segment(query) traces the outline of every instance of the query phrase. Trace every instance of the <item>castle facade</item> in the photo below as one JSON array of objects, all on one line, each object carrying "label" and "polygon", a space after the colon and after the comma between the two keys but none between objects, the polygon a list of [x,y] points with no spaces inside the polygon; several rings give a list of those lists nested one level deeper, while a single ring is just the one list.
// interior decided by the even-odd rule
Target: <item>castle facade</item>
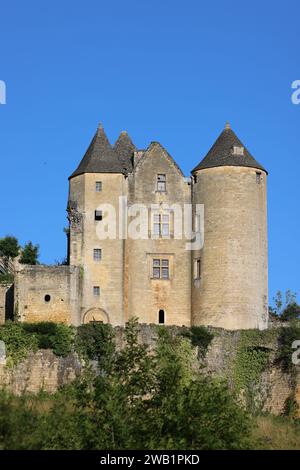
[{"label": "castle facade", "polygon": [[266,328],[268,319],[267,190],[267,171],[256,161],[227,124],[225,128],[205,157],[192,171],[190,177],[185,177],[176,163],[159,142],[152,142],[146,150],[137,149],[125,131],[112,147],[100,125],[84,157],[69,179],[68,221],[68,266],[25,266],[16,273],[14,294],[15,312],[21,321],[57,321],[75,325],[95,321],[108,322],[114,325],[123,325],[132,317],[137,317],[141,323],[176,325],[208,325],[230,329]]}]

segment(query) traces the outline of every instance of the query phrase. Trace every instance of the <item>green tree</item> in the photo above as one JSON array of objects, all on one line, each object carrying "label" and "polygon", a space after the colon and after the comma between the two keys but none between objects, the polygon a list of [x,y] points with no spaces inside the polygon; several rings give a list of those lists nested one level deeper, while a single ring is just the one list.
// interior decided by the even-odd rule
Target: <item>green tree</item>
[{"label": "green tree", "polygon": [[297,305],[297,293],[294,292],[290,290],[285,291],[285,295],[280,291],[277,292],[273,299],[274,305],[274,307],[269,307],[269,311],[270,315],[274,318],[278,318],[283,319],[282,317],[286,309],[292,305]]},{"label": "green tree", "polygon": [[22,251],[20,259],[20,263],[23,264],[34,265],[38,264],[39,250],[39,245],[34,246],[32,242],[31,241],[27,242],[22,250]]},{"label": "green tree", "polygon": [[287,321],[296,320],[300,318],[300,306],[295,302],[291,302],[293,303],[288,304],[283,311],[280,318],[281,318],[282,321]]},{"label": "green tree", "polygon": [[19,253],[20,247],[17,238],[12,236],[7,236],[1,239],[0,240],[0,256],[3,257],[4,261],[7,267],[10,259],[13,259],[17,257]]},{"label": "green tree", "polygon": [[85,350],[85,354],[102,357],[101,361],[85,367],[83,376],[74,383],[55,394],[44,397],[16,397],[0,396],[0,449],[100,449],[107,450],[144,449],[237,449],[248,447],[251,423],[246,412],[237,405],[234,395],[229,391],[225,383],[202,375],[197,366],[197,351],[191,344],[189,339],[172,333],[165,327],[159,328],[157,346],[151,349],[139,341],[139,327],[136,320],[131,320],[126,327],[121,348],[107,345],[98,348],[97,341],[101,339],[109,342],[113,340],[109,330],[94,326],[90,329],[82,329],[78,344],[88,341],[89,333],[94,339],[94,345]]}]

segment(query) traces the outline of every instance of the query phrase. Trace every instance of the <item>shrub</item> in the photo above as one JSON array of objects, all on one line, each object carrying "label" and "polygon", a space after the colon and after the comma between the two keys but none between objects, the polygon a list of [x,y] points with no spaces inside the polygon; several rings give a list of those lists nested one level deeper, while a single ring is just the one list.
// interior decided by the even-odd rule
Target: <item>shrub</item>
[{"label": "shrub", "polygon": [[0,327],[0,340],[4,341],[6,348],[6,352],[9,359],[11,360],[7,364],[11,366],[17,363],[26,358],[30,351],[36,351],[38,348],[38,341],[36,336],[31,334],[23,329],[23,325],[18,323],[8,322]]},{"label": "shrub", "polygon": [[65,357],[71,352],[74,340],[74,330],[73,328],[63,324],[59,324],[51,322],[40,322],[38,323],[23,323],[22,325],[25,332],[32,334],[37,337],[38,347],[41,349],[52,349],[57,356],[61,356]]},{"label": "shrub", "polygon": [[207,351],[208,347],[212,340],[214,336],[206,327],[202,326],[192,326],[190,329],[183,332],[182,335],[187,337],[190,338],[192,345],[198,347],[198,350],[201,356],[204,357]]},{"label": "shrub", "polygon": [[277,362],[281,364],[283,371],[291,372],[295,370],[294,366],[292,362],[292,355],[295,350],[292,347],[293,342],[300,339],[300,326],[296,322],[292,322],[288,327],[283,327],[279,330],[279,334],[278,338],[279,348],[278,353],[276,358]]},{"label": "shrub", "polygon": [[115,349],[114,338],[114,332],[113,327],[109,324],[105,324],[94,322],[82,325],[77,328],[77,333],[75,339],[75,349],[79,355],[86,359],[98,360],[100,366],[106,361],[111,359],[111,357]]}]

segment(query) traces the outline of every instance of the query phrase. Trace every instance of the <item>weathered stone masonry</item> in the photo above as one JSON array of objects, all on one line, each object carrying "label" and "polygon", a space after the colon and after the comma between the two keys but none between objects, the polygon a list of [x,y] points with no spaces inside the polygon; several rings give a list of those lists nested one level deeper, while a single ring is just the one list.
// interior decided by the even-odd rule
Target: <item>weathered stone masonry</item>
[{"label": "weathered stone masonry", "polygon": [[[27,359],[12,368],[0,364],[0,388],[6,388],[18,395],[27,392],[37,393],[42,390],[52,393],[62,386],[70,383],[82,374],[85,365],[74,352],[65,358],[55,356],[51,350],[41,350],[36,353],[30,353]],[[296,400],[300,406],[300,371],[298,366],[294,377],[289,373],[283,371],[279,364],[274,361],[278,345],[275,339],[268,342],[262,342],[260,346],[267,349],[270,357],[268,365],[261,375],[257,389],[256,395],[264,410],[278,415],[284,412],[287,400],[294,394]],[[199,356],[199,361],[203,373],[225,378],[231,387],[233,383],[234,368],[241,331],[229,331],[211,328],[213,338],[203,359]],[[139,340],[153,348],[156,342],[157,330],[153,325],[139,325]],[[116,326],[115,330],[117,347],[122,348],[124,341],[124,328]],[[184,329],[175,327],[175,331],[180,334]]]},{"label": "weathered stone masonry", "polygon": [[[137,150],[126,132],[122,132],[116,144],[112,147],[100,125],[84,157],[69,179],[68,218],[69,222],[68,245],[69,267],[24,267],[16,276],[14,301],[17,317],[22,321],[35,321],[50,320],[77,325],[95,320],[110,323],[115,326],[124,324],[132,317],[138,317],[141,323],[163,323],[169,325],[207,325],[229,329],[267,328],[268,320],[267,193],[267,172],[251,155],[227,124],[224,130],[206,156],[194,169],[191,177],[186,178],[174,160],[158,142],[152,142],[146,150]],[[167,216],[169,237],[160,235],[146,239],[99,239],[97,232],[103,214],[96,212],[101,204],[111,204],[116,210],[117,221],[120,215],[119,206],[120,198],[127,198],[128,206],[140,203],[149,206],[156,204],[159,208],[160,221]],[[190,252],[186,247],[186,239],[177,239],[174,235],[174,212],[163,212],[164,203],[170,206],[192,204],[193,218],[198,221],[197,205],[204,205],[204,219],[195,225],[195,231],[204,222],[204,247]],[[148,232],[153,235],[154,223],[149,212]],[[158,263],[160,274],[154,276],[154,263]],[[128,223],[135,218],[128,216]],[[0,312],[3,319],[3,306]]]}]

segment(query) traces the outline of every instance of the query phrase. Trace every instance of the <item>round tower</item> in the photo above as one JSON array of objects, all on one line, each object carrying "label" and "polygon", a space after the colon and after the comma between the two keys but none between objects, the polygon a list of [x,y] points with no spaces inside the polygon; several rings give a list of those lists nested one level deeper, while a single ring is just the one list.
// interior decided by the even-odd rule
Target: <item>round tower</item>
[{"label": "round tower", "polygon": [[194,263],[194,278],[192,290],[192,325],[210,325],[233,330],[235,329],[266,328],[268,320],[268,265],[267,242],[267,204],[266,200],[267,180],[267,172],[251,155],[227,124],[224,130],[206,156],[192,172],[194,177],[193,192],[194,212],[198,203],[204,205],[204,244],[201,250],[192,252]]}]

